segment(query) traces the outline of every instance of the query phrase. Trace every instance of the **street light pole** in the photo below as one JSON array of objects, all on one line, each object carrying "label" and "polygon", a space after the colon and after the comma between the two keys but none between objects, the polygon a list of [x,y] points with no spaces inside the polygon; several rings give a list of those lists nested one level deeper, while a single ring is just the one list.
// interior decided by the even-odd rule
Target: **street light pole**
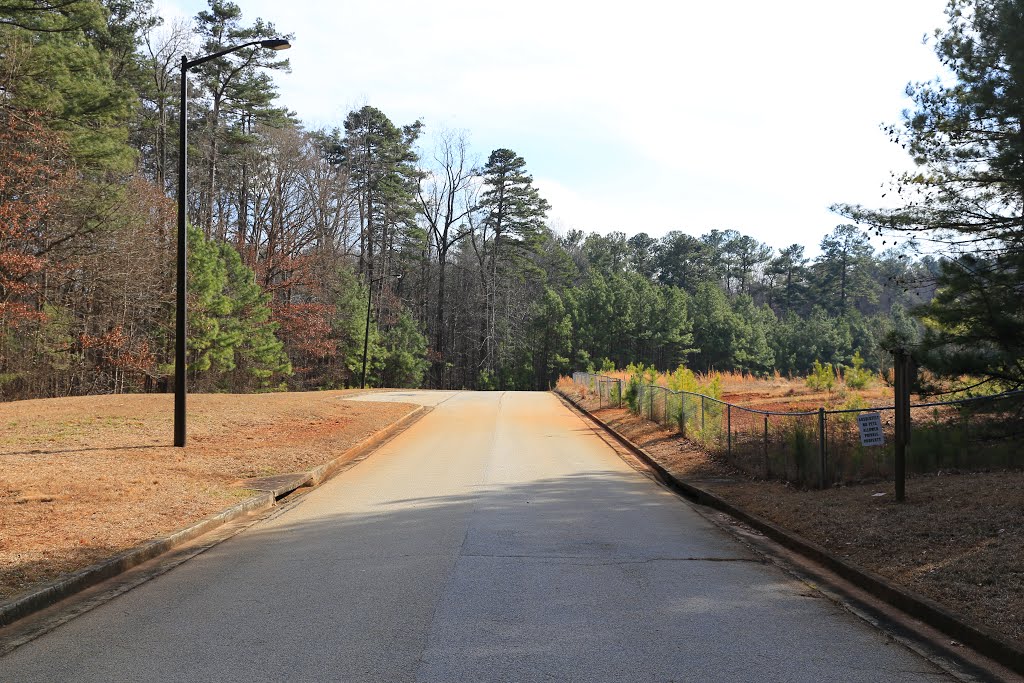
[{"label": "street light pole", "polygon": [[192,60],[183,55],[181,61],[180,88],[177,225],[176,300],[175,353],[174,447],[184,447],[186,443],[186,344],[187,332],[186,315],[187,230],[186,225],[187,163],[187,70],[193,67],[244,48],[256,45],[273,50],[282,50],[290,48],[290,43],[282,38],[253,41],[232,47]]},{"label": "street light pole", "polygon": [[368,285],[368,300],[366,312],[366,317],[364,337],[364,345],[362,362],[361,389],[365,389],[366,383],[367,362],[368,354],[368,337],[372,297],[372,289],[374,284],[381,279],[371,281]]},{"label": "street light pole", "polygon": [[175,389],[174,412],[174,447],[184,447],[186,443],[186,346],[185,342],[187,333],[186,316],[186,252],[187,248],[186,215],[187,117],[187,70],[189,66],[187,57],[183,54],[181,62],[179,126],[179,170],[177,208],[176,310],[175,345]]}]

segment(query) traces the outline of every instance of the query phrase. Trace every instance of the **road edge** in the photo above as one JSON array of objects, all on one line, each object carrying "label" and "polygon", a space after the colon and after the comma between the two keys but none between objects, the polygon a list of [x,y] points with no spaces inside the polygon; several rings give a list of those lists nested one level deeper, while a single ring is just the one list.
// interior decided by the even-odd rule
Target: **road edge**
[{"label": "road edge", "polygon": [[707,490],[675,477],[644,449],[634,443],[568,396],[555,390],[556,395],[604,430],[652,469],[656,479],[670,489],[697,503],[723,512],[755,529],[781,545],[827,568],[853,584],[905,613],[946,634],[983,655],[1024,676],[1024,649],[986,628],[967,622],[932,600],[891,583],[882,576],[847,563],[820,546],[769,521],[739,508]]},{"label": "road edge", "polygon": [[425,406],[418,406],[387,426],[367,436],[327,463],[310,470],[284,488],[259,493],[162,538],[152,540],[27,592],[0,603],[0,628],[11,625],[23,618],[54,605],[101,582],[119,575],[143,563],[176,549],[193,540],[243,516],[273,507],[277,500],[303,487],[315,488],[337,474],[362,461],[386,441],[425,415],[430,409]]}]

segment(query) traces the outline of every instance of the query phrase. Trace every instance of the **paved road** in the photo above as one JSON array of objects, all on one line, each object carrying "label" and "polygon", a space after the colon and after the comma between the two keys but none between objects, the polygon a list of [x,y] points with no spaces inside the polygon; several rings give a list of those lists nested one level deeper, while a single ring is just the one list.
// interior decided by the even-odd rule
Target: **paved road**
[{"label": "paved road", "polygon": [[293,509],[254,527],[189,562],[0,659],[0,679],[7,681],[390,681],[941,681],[939,671],[758,558],[697,514],[694,509],[633,471],[580,419],[547,393],[396,392],[385,398],[436,404],[432,413],[362,463],[303,498]]}]

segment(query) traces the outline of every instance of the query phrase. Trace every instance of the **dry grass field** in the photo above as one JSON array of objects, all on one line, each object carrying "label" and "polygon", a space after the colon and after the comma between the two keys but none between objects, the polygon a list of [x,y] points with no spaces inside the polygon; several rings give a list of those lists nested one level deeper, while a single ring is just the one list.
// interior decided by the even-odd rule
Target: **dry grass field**
[{"label": "dry grass field", "polygon": [[[881,376],[874,376],[867,387],[860,389],[853,389],[846,386],[840,377],[836,377],[834,387],[830,390],[820,390],[809,387],[804,378],[783,376],[777,373],[766,378],[740,372],[715,372],[722,391],[721,400],[755,409],[775,411],[800,411],[815,410],[820,407],[831,409],[839,408],[856,399],[870,406],[889,405],[893,404],[893,389]],[[625,371],[619,370],[603,374],[628,382],[629,376]],[[660,386],[669,386],[669,376],[661,372],[654,383]],[[710,377],[698,375],[699,380],[708,381]]]},{"label": "dry grass field", "polygon": [[189,440],[186,449],[172,448],[172,395],[122,395],[22,401],[0,404],[0,599],[6,599],[67,572],[77,570],[153,538],[164,536],[225,508],[253,494],[240,486],[241,479],[309,470],[334,458],[362,439],[399,419],[415,406],[407,404],[343,401],[344,391],[244,395],[192,395],[189,399]]}]

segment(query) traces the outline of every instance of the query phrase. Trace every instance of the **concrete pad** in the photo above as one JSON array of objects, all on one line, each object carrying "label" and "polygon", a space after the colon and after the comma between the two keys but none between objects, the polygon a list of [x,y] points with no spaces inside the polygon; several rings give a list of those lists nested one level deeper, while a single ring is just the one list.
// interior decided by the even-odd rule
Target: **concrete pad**
[{"label": "concrete pad", "polygon": [[346,397],[341,400],[368,402],[389,402],[410,403],[427,406],[434,406],[447,400],[461,392],[455,391],[429,390],[389,390],[385,391],[375,391],[351,397]]}]

